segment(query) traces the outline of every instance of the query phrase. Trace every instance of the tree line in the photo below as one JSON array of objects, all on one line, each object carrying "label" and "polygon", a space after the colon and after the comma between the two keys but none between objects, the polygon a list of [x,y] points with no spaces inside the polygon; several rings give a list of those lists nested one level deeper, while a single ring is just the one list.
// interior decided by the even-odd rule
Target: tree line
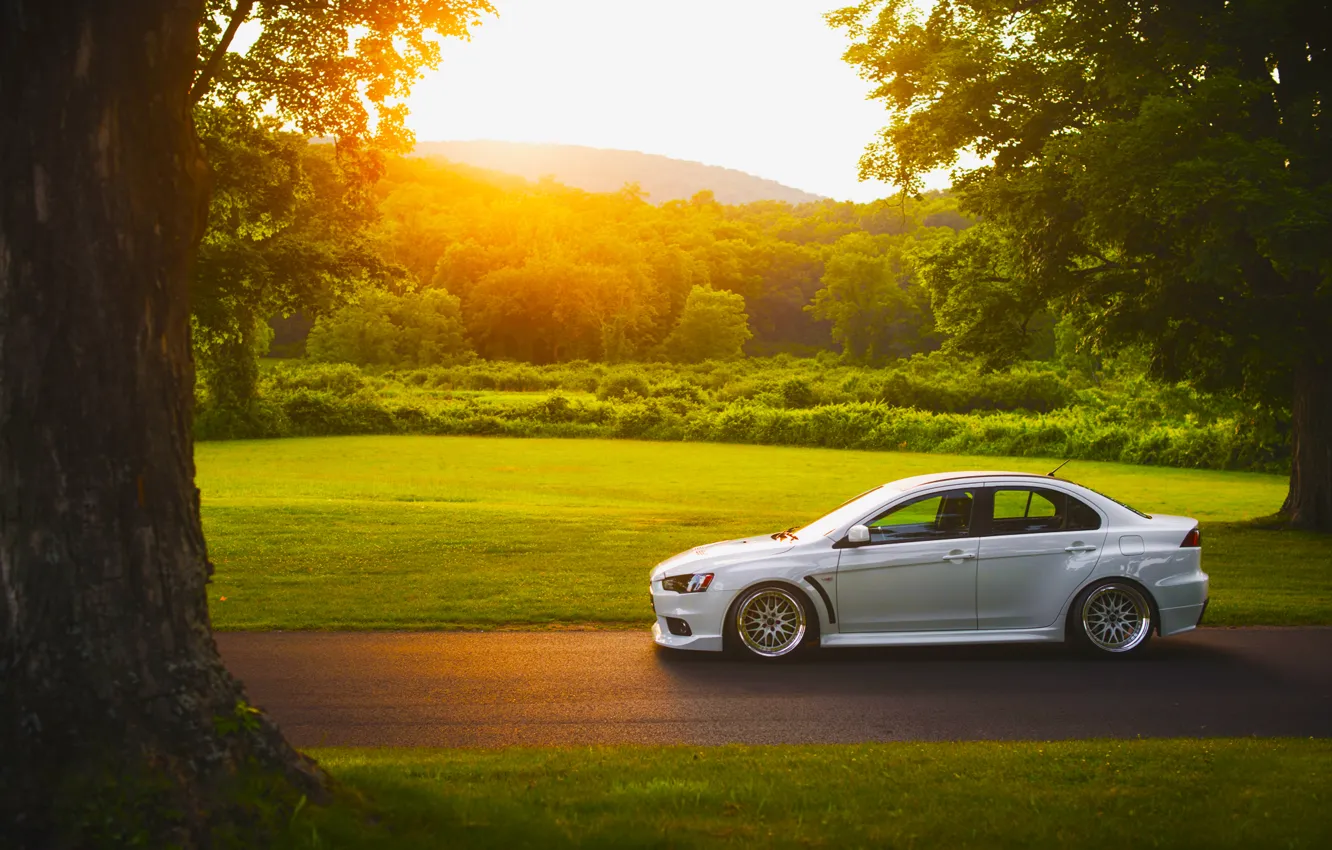
[{"label": "tree line", "polygon": [[634,184],[614,193],[590,193],[546,180],[535,183],[433,159],[392,157],[371,184],[359,185],[343,175],[335,151],[287,132],[232,120],[226,110],[211,110],[200,116],[217,177],[210,228],[196,273],[196,329],[201,365],[216,399],[242,404],[252,393],[255,355],[267,341],[266,319],[299,310],[316,320],[306,352],[315,359],[395,366],[426,366],[470,356],[548,363],[579,359],[610,362],[664,358],[688,361],[780,352],[810,353],[837,347],[858,359],[874,360],[937,348],[928,299],[910,259],[917,247],[969,226],[953,198],[940,194],[899,202],[720,205],[709,192],[655,206]]}]

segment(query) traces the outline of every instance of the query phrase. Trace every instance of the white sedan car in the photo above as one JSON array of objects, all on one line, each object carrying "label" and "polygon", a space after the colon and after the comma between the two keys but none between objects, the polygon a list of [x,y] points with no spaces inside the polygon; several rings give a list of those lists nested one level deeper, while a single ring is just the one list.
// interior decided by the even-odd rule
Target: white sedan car
[{"label": "white sedan car", "polygon": [[1099,654],[1128,654],[1144,646],[1154,630],[1162,637],[1194,629],[1207,607],[1209,582],[1201,567],[1200,534],[1196,520],[1174,516],[1148,516],[1085,487],[1048,476],[1002,472],[961,472],[912,477],[873,488],[801,529],[701,546],[661,562],[650,574],[655,642],[669,648],[718,651],[731,648],[759,659],[778,659],[815,646],[831,647],[1071,641]]}]

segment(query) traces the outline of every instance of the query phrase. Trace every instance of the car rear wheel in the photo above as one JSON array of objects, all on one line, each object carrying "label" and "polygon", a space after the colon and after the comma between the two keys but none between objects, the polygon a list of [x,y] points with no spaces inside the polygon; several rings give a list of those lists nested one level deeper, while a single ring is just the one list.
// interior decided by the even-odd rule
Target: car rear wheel
[{"label": "car rear wheel", "polygon": [[811,634],[816,632],[816,626],[811,628],[808,601],[798,591],[779,585],[764,585],[744,592],[734,607],[728,621],[730,644],[751,658],[773,660],[794,655],[811,644]]},{"label": "car rear wheel", "polygon": [[1095,655],[1126,655],[1141,649],[1150,639],[1153,626],[1151,603],[1141,589],[1129,582],[1108,582],[1088,588],[1076,601],[1072,613],[1078,618],[1073,629],[1078,643]]}]

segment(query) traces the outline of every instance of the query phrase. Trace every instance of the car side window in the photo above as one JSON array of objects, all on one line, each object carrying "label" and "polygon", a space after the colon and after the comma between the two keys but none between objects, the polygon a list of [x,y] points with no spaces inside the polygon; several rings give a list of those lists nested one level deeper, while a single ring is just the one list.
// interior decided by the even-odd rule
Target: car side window
[{"label": "car side window", "polygon": [[1068,512],[1064,530],[1076,531],[1081,530],[1098,530],[1101,526],[1101,517],[1094,509],[1072,496],[1067,496]]},{"label": "car side window", "polygon": [[871,544],[881,544],[957,538],[969,536],[974,500],[972,492],[964,489],[923,496],[892,508],[867,523]]},{"label": "car side window", "polygon": [[1075,498],[1059,491],[1043,488],[996,488],[993,492],[993,512],[990,525],[990,535],[1007,535],[1100,529],[1101,521],[1099,514],[1089,506]]}]

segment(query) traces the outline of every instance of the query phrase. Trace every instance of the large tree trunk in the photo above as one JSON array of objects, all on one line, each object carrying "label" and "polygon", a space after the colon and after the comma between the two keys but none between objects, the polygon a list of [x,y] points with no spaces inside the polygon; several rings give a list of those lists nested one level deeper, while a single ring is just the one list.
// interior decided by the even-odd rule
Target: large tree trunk
[{"label": "large tree trunk", "polygon": [[235,802],[240,787],[281,815],[282,801],[322,792],[323,777],[314,765],[290,749],[272,723],[247,708],[241,687],[223,667],[212,638],[205,599],[209,568],[201,529],[190,430],[193,377],[188,334],[187,274],[206,211],[204,165],[191,127],[189,94],[203,0],[82,1],[8,0],[0,8],[0,393],[0,840],[34,848],[128,843],[136,836],[150,846],[207,844],[222,830],[262,829],[263,817]]},{"label": "large tree trunk", "polygon": [[1332,532],[1332,357],[1306,360],[1297,367],[1292,412],[1292,466],[1289,493],[1282,510],[1293,528]]}]

